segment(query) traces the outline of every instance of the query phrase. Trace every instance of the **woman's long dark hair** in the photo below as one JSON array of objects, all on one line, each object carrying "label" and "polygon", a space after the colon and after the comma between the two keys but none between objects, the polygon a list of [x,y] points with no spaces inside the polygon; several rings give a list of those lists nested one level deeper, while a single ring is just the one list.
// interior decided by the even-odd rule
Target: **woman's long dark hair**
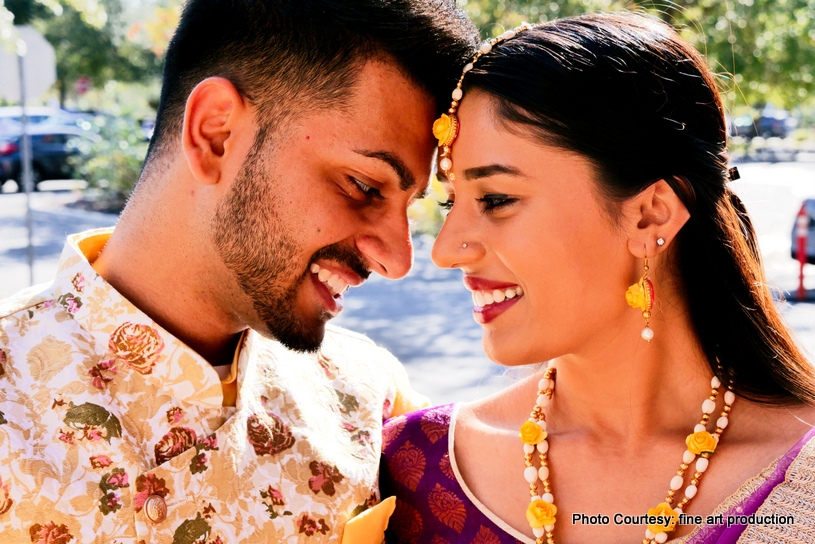
[{"label": "woman's long dark hair", "polygon": [[499,118],[530,128],[542,142],[579,153],[596,165],[601,191],[616,202],[630,198],[662,178],[667,181],[692,214],[676,240],[676,266],[686,296],[693,325],[713,371],[718,361],[734,375],[734,390],[743,397],[760,402],[782,405],[815,401],[815,372],[796,346],[781,319],[765,280],[755,232],[742,202],[728,186],[727,134],[722,104],[714,80],[702,56],[666,25],[644,16],[629,14],[597,14],[552,21],[521,33],[484,56],[464,79],[465,89],[479,88],[497,98]]}]

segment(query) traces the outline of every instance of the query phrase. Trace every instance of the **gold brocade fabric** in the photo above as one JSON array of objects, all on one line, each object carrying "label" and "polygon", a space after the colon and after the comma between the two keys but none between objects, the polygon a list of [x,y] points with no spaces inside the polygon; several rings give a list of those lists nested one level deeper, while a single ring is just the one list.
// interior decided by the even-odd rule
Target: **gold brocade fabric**
[{"label": "gold brocade fabric", "polygon": [[69,236],[55,281],[49,286],[30,289],[0,303],[0,544],[36,543],[205,544],[284,542],[289,543],[340,542],[346,522],[378,501],[376,488],[383,417],[394,415],[393,407],[414,398],[404,370],[395,358],[363,336],[329,326],[320,354],[297,354],[251,331],[245,335],[239,348],[234,406],[224,405],[224,389],[214,368],[116,292],[90,265],[110,235],[109,229]]},{"label": "gold brocade fabric", "polygon": [[748,527],[739,539],[738,543],[815,543],[815,438],[806,444],[788,469],[785,480],[774,489],[756,513],[757,516],[769,516],[774,513],[778,515],[793,516],[795,524],[763,525],[753,525]]},{"label": "gold brocade fabric", "polygon": [[[815,542],[815,437],[806,443],[787,469],[784,481],[777,485],[756,512],[756,516],[766,517],[775,514],[779,516],[793,516],[795,524],[759,524],[749,525],[737,540],[738,544],[799,544]],[[777,465],[776,460],[758,474],[741,485],[738,490],[715,508],[711,514],[715,516],[726,513],[749,497],[772,475]],[[694,542],[702,526],[700,526],[686,536],[668,541],[667,544],[683,544],[687,542]]]}]

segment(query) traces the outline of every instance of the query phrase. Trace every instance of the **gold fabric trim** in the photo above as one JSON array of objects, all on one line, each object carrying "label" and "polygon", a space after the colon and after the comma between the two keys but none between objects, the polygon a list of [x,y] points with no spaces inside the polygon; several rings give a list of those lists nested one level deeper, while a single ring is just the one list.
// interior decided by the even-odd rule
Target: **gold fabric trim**
[{"label": "gold fabric trim", "polygon": [[783,482],[776,486],[762,505],[757,509],[756,515],[775,515],[793,516],[795,524],[785,525],[750,525],[737,542],[744,543],[794,543],[815,542],[815,439],[811,439],[803,447],[788,469]]}]

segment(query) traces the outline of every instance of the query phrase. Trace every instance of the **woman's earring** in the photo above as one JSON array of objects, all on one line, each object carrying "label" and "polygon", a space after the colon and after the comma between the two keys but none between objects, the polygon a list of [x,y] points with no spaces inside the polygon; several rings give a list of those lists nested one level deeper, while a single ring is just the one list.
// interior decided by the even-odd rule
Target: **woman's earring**
[{"label": "woman's earring", "polygon": [[467,248],[468,246],[469,245],[465,242],[464,244],[463,242],[461,247],[463,248]]},{"label": "woman's earring", "polygon": [[645,327],[641,333],[643,339],[650,343],[654,336],[654,332],[650,327],[651,310],[652,310],[655,298],[655,294],[653,282],[648,275],[649,268],[647,256],[643,268],[644,272],[639,281],[628,288],[625,297],[629,306],[642,310],[642,315],[645,320]]}]

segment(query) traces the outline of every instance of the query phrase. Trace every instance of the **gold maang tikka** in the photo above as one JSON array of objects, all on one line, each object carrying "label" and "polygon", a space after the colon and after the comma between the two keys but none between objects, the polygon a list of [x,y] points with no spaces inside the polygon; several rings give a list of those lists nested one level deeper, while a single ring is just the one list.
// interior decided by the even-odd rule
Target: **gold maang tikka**
[{"label": "gold maang tikka", "polygon": [[458,134],[459,124],[456,114],[458,106],[463,96],[462,86],[465,75],[473,68],[475,63],[484,55],[490,52],[497,45],[516,36],[520,32],[533,27],[527,23],[524,23],[512,30],[508,30],[499,36],[486,41],[482,45],[471,61],[463,67],[462,73],[452,94],[452,101],[447,113],[442,114],[433,124],[433,134],[438,139],[439,153],[439,168],[450,182],[456,178],[451,170],[453,165],[450,155],[451,147]]}]

